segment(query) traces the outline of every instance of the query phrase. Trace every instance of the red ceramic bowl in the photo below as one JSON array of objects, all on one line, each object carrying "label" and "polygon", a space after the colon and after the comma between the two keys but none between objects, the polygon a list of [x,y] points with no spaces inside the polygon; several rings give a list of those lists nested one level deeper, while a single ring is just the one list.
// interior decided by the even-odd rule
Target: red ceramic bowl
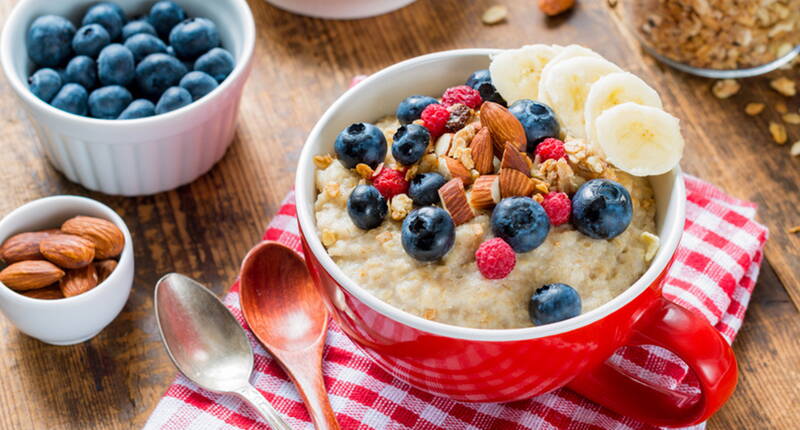
[{"label": "red ceramic bowl", "polygon": [[[472,49],[441,52],[411,59],[379,71],[342,95],[327,111],[313,129],[302,151],[296,177],[297,211],[307,264],[333,315],[346,334],[386,371],[420,389],[461,401],[502,402],[524,399],[566,386],[615,411],[655,425],[689,425],[705,420],[725,402],[736,385],[737,367],[731,348],[705,319],[661,298],[661,281],[669,267],[683,230],[685,209],[685,189],[680,169],[650,179],[656,194],[658,232],[662,245],[646,273],[623,293],[601,307],[571,319],[544,326],[501,330],[466,328],[425,320],[381,301],[344,274],[331,259],[320,241],[315,224],[314,202],[316,197],[313,156],[332,153],[336,135],[350,123],[373,120],[383,114],[391,114],[402,99],[413,94],[439,94],[447,87],[462,84],[471,71],[488,67],[491,50]],[[692,397],[654,387],[621,372],[605,361],[621,346],[651,343],[673,351],[689,365],[700,381],[701,395]]]}]

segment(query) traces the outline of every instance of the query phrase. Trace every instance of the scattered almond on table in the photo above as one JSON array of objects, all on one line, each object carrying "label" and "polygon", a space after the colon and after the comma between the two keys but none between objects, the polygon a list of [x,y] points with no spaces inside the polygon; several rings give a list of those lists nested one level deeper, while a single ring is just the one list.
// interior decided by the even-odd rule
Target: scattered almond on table
[{"label": "scattered almond on table", "polygon": [[788,108],[786,104],[783,101],[776,103],[774,107],[775,111],[780,114],[785,114],[788,112]]},{"label": "scattered almond on table", "polygon": [[798,226],[790,227],[787,231],[789,232],[787,233],[792,233],[792,234],[800,232],[800,225],[796,225]]},{"label": "scattered almond on table", "polygon": [[574,6],[576,0],[538,0],[538,6],[541,11],[546,15],[550,16],[554,16],[562,13],[570,9]]},{"label": "scattered almond on table", "polygon": [[487,25],[492,25],[500,23],[506,20],[508,13],[508,8],[504,5],[495,5],[488,8],[483,14],[481,18],[482,22]]},{"label": "scattered almond on table", "polygon": [[57,299],[79,295],[94,288],[115,270],[117,263],[114,259],[120,255],[124,247],[125,239],[121,230],[114,224],[109,221],[94,217],[78,216],[68,220],[58,229],[20,233],[9,238],[0,246],[0,257],[7,265],[0,273],[0,281],[10,288],[28,297],[40,299]]},{"label": "scattered almond on table", "polygon": [[782,116],[783,121],[788,124],[796,125],[800,124],[800,114],[796,113],[787,113]]}]

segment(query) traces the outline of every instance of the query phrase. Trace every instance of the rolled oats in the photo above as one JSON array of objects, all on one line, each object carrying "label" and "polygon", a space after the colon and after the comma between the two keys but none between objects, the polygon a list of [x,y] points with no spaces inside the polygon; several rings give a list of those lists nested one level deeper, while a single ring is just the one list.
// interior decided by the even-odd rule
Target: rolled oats
[{"label": "rolled oats", "polygon": [[408,195],[404,194],[398,194],[391,199],[390,206],[390,214],[392,219],[398,221],[402,220],[406,217],[413,207],[413,201]]},{"label": "rolled oats", "polygon": [[800,141],[796,141],[792,146],[790,150],[790,155],[793,156],[800,156]]},{"label": "rolled oats", "polygon": [[318,169],[323,170],[329,166],[333,161],[331,154],[327,154],[323,156],[317,155],[313,157],[313,161],[315,165]]},{"label": "rolled oats", "polygon": [[[779,77],[781,78],[774,79],[770,81],[770,86],[776,91],[785,96],[789,97],[793,96],[797,94],[795,81],[792,80],[786,77]],[[797,30],[800,31],[800,29]]]},{"label": "rolled oats", "polygon": [[765,105],[766,104],[762,103],[750,102],[752,103],[748,103],[745,107],[745,111],[747,115],[754,116],[759,114],[765,109]]},{"label": "rolled oats", "polygon": [[369,165],[362,163],[360,163],[356,165],[355,169],[356,171],[362,179],[369,179],[373,177],[374,171]]},{"label": "rolled oats", "polygon": [[796,113],[787,113],[782,116],[783,121],[787,123],[788,124],[796,125],[800,124],[800,114]]},{"label": "rolled oats", "polygon": [[725,99],[730,97],[738,93],[742,86],[735,80],[731,79],[725,79],[723,80],[719,80],[714,83],[712,87],[712,92],[717,98],[721,99]]},{"label": "rolled oats", "polygon": [[634,0],[621,3],[625,8],[626,18],[650,47],[660,54],[673,60],[695,67],[715,69],[736,69],[766,64],[786,54],[800,42],[800,0]]},{"label": "rolled oats", "polygon": [[491,25],[499,23],[505,21],[508,13],[507,7],[503,5],[495,5],[488,8],[482,15],[481,19],[484,24]]},{"label": "rolled oats", "polygon": [[787,142],[788,138],[785,126],[781,124],[774,122],[770,122],[769,126],[769,130],[771,134],[774,141],[779,144],[784,144]]}]

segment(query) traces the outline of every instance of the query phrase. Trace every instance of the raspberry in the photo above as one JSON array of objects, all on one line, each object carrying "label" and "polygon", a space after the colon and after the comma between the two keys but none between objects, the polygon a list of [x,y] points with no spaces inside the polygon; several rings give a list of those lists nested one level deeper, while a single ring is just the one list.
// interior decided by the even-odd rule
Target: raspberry
[{"label": "raspberry", "polygon": [[466,85],[460,85],[449,88],[443,94],[441,103],[445,106],[450,106],[457,103],[463,104],[473,109],[478,108],[482,102],[481,94],[476,90]]},{"label": "raspberry", "polygon": [[445,132],[446,124],[450,117],[450,113],[444,105],[438,104],[430,104],[422,111],[421,116],[424,125],[429,131],[433,139],[437,138]]},{"label": "raspberry", "polygon": [[516,254],[510,245],[500,238],[493,238],[482,243],[475,252],[476,264],[479,270],[484,277],[488,279],[502,279],[509,275],[514,268],[516,261]]},{"label": "raspberry", "polygon": [[545,138],[536,148],[535,153],[540,157],[541,161],[552,159],[560,159],[566,157],[566,153],[564,147],[564,142],[555,138]]},{"label": "raspberry", "polygon": [[552,225],[557,226],[568,222],[571,214],[571,201],[567,194],[560,192],[550,192],[545,195],[542,203],[541,204],[550,219]]},{"label": "raspberry", "polygon": [[382,194],[387,201],[396,195],[408,192],[409,183],[406,181],[404,171],[384,167],[379,170],[377,175],[373,176],[372,181],[373,181],[372,185]]}]

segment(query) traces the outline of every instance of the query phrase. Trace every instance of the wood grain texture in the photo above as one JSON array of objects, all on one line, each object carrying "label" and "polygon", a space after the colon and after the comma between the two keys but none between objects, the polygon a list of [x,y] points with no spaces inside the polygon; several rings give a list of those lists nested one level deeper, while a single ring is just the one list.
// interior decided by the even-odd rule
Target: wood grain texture
[{"label": "wood grain texture", "polygon": [[[420,0],[403,10],[377,18],[358,21],[327,21],[298,17],[273,8],[261,0],[249,0],[258,28],[253,74],[245,90],[236,139],[223,160],[202,179],[174,191],[141,198],[111,197],[93,193],[68,182],[48,164],[20,104],[3,77],[0,84],[0,212],[4,214],[27,201],[54,194],[79,194],[97,199],[117,210],[130,226],[136,248],[136,274],[132,294],[122,314],[99,337],[73,347],[50,347],[23,335],[1,317],[0,372],[4,384],[0,396],[0,429],[140,428],[175,373],[161,345],[152,311],[152,289],[159,276],[172,270],[194,277],[221,294],[235,280],[242,257],[257,240],[291,184],[301,144],[320,114],[344,91],[353,75],[372,72],[412,56],[448,49],[474,47],[513,47],[532,42],[585,44],[642,77],[660,91],[667,109],[681,118],[688,144],[683,164],[685,170],[717,184],[735,196],[760,203],[759,219],[770,227],[772,235],[766,250],[767,261],[745,324],[735,346],[741,369],[740,386],[729,403],[711,421],[710,428],[788,428],[800,421],[800,350],[796,341],[800,332],[800,236],[786,234],[786,228],[800,223],[800,160],[788,157],[788,148],[771,143],[766,123],[779,117],[771,107],[780,100],[796,110],[800,97],[785,99],[769,89],[767,78],[749,79],[740,94],[728,100],[716,100],[708,90],[712,82],[665,69],[646,56],[601,1],[583,0],[575,11],[554,19],[545,19],[530,0]],[[480,14],[495,2],[509,5],[509,22],[490,27],[480,25]],[[765,101],[770,108],[757,118],[747,117],[741,109],[749,101]],[[0,0],[0,13],[4,21],[16,1]],[[790,141],[800,140],[800,128],[789,127]]]}]

